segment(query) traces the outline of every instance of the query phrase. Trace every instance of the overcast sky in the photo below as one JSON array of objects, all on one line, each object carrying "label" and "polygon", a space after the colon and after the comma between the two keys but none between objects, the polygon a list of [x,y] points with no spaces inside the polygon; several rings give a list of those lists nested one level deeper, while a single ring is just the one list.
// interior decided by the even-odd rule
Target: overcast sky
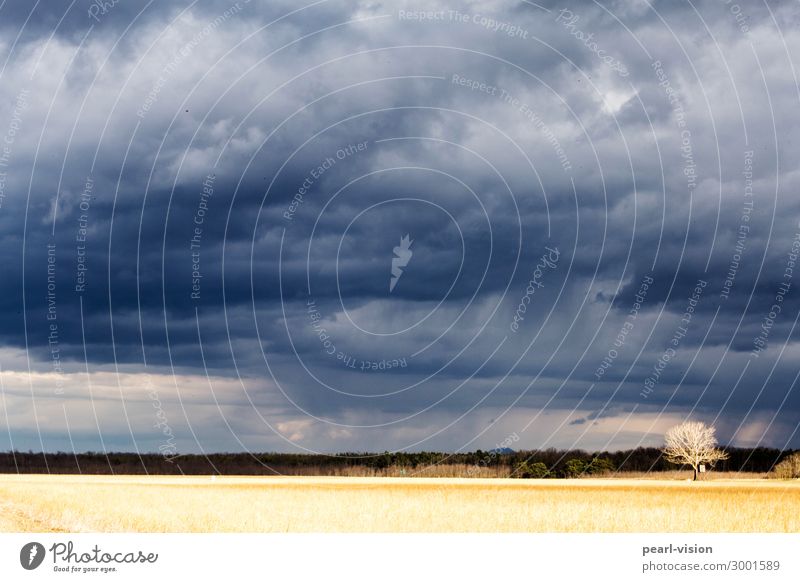
[{"label": "overcast sky", "polygon": [[800,447],[800,329],[800,180],[799,105],[800,6],[795,2],[592,2],[282,1],[112,2],[10,0],[0,10],[0,449],[152,452],[457,450],[558,447],[597,450],[661,445],[665,429],[689,417],[715,424],[723,445]]}]

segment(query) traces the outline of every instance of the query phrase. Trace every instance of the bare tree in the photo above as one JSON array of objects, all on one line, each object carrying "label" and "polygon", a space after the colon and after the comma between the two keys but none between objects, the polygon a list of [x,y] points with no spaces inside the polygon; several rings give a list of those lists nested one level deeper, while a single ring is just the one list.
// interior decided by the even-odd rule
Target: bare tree
[{"label": "bare tree", "polygon": [[690,465],[694,472],[693,480],[697,480],[699,466],[706,464],[713,466],[717,461],[728,459],[728,454],[717,447],[717,441],[715,435],[715,428],[708,426],[702,422],[687,422],[667,430],[665,437],[666,445],[664,451],[666,459],[672,463],[682,465]]}]

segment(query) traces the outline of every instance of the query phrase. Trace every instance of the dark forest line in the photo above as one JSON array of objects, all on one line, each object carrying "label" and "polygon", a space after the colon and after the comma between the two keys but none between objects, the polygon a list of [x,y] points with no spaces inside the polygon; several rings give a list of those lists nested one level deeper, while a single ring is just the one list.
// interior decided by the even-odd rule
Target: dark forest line
[{"label": "dark forest line", "polygon": [[[0,473],[111,474],[198,475],[357,475],[361,469],[364,474],[396,474],[424,474],[427,469],[452,467],[458,477],[508,475],[516,477],[570,477],[588,474],[607,474],[613,472],[658,472],[676,470],[676,466],[667,462],[659,448],[638,448],[633,450],[610,452],[590,452],[579,450],[502,451],[498,450],[461,453],[424,452],[346,453],[331,455],[279,453],[217,453],[206,455],[188,455],[166,456],[160,454],[112,453],[90,452],[74,454],[63,452],[50,453],[18,452],[0,453]],[[760,447],[756,448],[726,448],[729,458],[717,464],[713,471],[765,473],[793,452]]]}]

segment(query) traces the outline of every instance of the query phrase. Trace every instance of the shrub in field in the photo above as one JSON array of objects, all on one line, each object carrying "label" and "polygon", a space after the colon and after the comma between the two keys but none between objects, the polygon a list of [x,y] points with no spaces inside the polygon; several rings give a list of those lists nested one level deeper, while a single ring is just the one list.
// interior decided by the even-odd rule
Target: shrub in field
[{"label": "shrub in field", "polygon": [[800,478],[800,452],[795,452],[784,459],[776,465],[773,471],[772,476],[776,478],[789,479],[793,479]]},{"label": "shrub in field", "polygon": [[587,467],[586,472],[591,475],[603,475],[612,473],[616,471],[616,468],[614,464],[611,460],[605,458],[595,457]]},{"label": "shrub in field", "polygon": [[535,462],[530,465],[530,469],[529,474],[530,478],[545,478],[550,476],[549,470],[545,464],[541,462]]},{"label": "shrub in field", "polygon": [[563,469],[564,476],[568,478],[575,478],[581,476],[586,470],[588,466],[586,462],[581,459],[574,458],[567,461]]},{"label": "shrub in field", "polygon": [[528,463],[527,461],[524,461],[515,467],[515,474],[521,478],[545,478],[550,476],[547,466],[541,462]]}]

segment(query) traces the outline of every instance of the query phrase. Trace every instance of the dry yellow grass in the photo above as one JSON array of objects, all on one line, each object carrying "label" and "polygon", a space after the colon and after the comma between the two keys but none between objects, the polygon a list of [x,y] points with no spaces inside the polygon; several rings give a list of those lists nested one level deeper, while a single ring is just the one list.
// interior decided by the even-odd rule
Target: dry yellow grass
[{"label": "dry yellow grass", "polygon": [[209,532],[800,532],[800,483],[759,480],[719,480],[701,483],[674,481],[602,479],[559,480],[350,478],[338,477],[143,477],[0,475],[0,531]]}]

